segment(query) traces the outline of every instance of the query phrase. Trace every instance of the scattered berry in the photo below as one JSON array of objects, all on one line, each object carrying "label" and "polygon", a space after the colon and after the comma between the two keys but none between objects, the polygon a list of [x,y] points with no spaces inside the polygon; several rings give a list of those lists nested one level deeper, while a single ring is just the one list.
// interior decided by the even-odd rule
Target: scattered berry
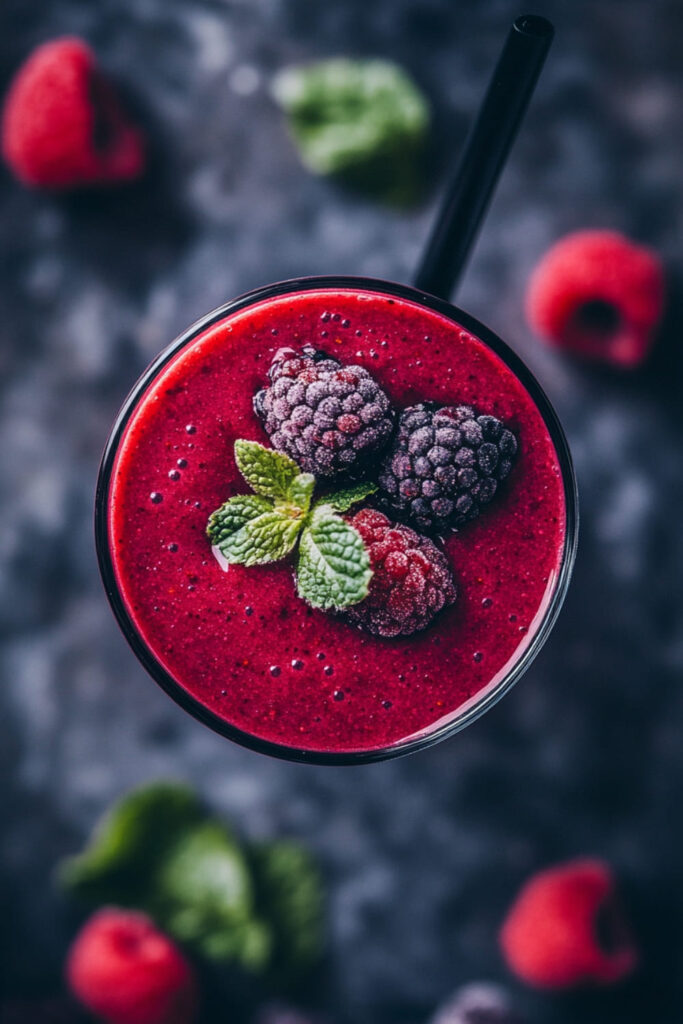
[{"label": "scattered berry", "polygon": [[109,1024],[188,1024],[195,1019],[196,998],[194,977],[189,965],[178,949],[144,914],[112,908],[105,908],[94,915],[79,933],[69,952],[66,970],[70,989],[89,1011]]},{"label": "scattered berry", "polygon": [[360,468],[369,455],[377,453],[387,443],[393,427],[393,413],[387,396],[367,370],[357,365],[344,366],[328,355],[306,345],[299,354],[291,349],[281,349],[275,356],[269,372],[271,384],[254,396],[254,407],[274,447],[292,457],[305,472],[328,478]]},{"label": "scattered berry", "polygon": [[378,482],[389,507],[401,516],[407,516],[423,530],[438,530],[460,526],[478,516],[495,495],[499,484],[510,472],[518,448],[515,436],[496,417],[478,414],[469,406],[445,407],[423,403],[406,409],[400,416],[397,434],[385,459]]},{"label": "scattered berry", "polygon": [[614,878],[609,866],[597,860],[586,859],[571,862],[539,873],[524,886],[508,914],[500,935],[502,951],[510,969],[528,984],[542,988],[566,988],[588,983],[607,985],[618,982],[634,970],[638,956],[618,903]]},{"label": "scattered berry", "polygon": [[43,44],[32,53],[15,75],[6,98],[2,123],[2,149],[5,160],[19,179],[28,186],[61,189],[129,180],[139,176],[145,166],[141,133],[128,122],[111,85],[98,70],[93,52],[82,40],[68,37]]},{"label": "scattered berry", "polygon": [[507,995],[499,986],[486,983],[473,983],[465,986],[459,990],[437,1010],[430,1024],[521,1024],[521,1019],[512,1009]]},{"label": "scattered berry", "polygon": [[658,257],[646,248],[636,245],[615,231],[586,230],[570,234],[552,246],[536,266],[529,283],[526,298],[527,317],[532,328],[551,344],[588,358],[610,362],[626,368],[634,367],[643,361],[650,349],[663,312],[665,288],[664,270]]},{"label": "scattered berry", "polygon": [[322,1024],[322,1021],[317,1017],[286,1005],[278,1003],[268,1004],[259,1011],[256,1017],[256,1024]]},{"label": "scattered berry", "polygon": [[394,524],[382,513],[371,509],[363,509],[348,520],[359,532],[368,550],[373,574],[368,595],[362,602],[349,608],[345,614],[347,619],[374,634],[385,637],[408,635],[425,628],[442,609],[452,604],[456,598],[456,586],[446,557],[431,540],[418,534],[407,526]]}]

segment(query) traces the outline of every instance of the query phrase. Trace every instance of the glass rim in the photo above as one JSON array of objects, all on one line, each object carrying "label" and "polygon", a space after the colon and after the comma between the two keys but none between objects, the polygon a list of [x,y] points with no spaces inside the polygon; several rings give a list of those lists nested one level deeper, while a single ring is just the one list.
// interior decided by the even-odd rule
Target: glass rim
[{"label": "glass rim", "polygon": [[[220,735],[254,751],[289,761],[325,765],[356,765],[387,760],[422,750],[456,734],[486,713],[515,685],[543,647],[556,621],[565,598],[573,570],[578,542],[578,493],[573,461],[563,429],[546,393],[521,358],[489,328],[457,306],[411,286],[362,276],[315,276],[286,280],[251,290],[214,309],[187,328],[154,359],[138,379],[121,406],[107,441],[99,469],[95,500],[95,542],[99,569],[108,601],[126,641],[153,680],[187,713]],[[111,477],[121,441],[128,425],[146,391],[169,362],[196,337],[230,315],[259,302],[291,293],[321,289],[362,291],[386,294],[411,301],[438,313],[467,330],[499,356],[526,389],[538,409],[553,443],[561,472],[565,502],[565,537],[560,565],[554,588],[531,640],[501,679],[478,699],[477,695],[450,719],[388,746],[348,751],[307,750],[263,739],[235,726],[208,709],[166,671],[143,638],[129,614],[117,582],[111,555],[108,511]]]}]

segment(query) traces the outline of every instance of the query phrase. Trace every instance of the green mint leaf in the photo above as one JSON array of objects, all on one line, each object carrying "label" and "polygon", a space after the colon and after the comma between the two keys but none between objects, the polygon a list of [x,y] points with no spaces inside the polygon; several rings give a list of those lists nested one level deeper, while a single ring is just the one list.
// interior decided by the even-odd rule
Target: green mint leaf
[{"label": "green mint leaf", "polygon": [[235,442],[234,449],[236,463],[243,477],[252,488],[256,494],[282,501],[287,501],[290,486],[299,473],[299,468],[294,461],[284,454],[268,448],[256,442],[240,439]]},{"label": "green mint leaf", "polygon": [[98,824],[83,852],[61,862],[58,871],[59,880],[65,888],[87,901],[96,904],[106,902],[128,905],[143,905],[151,877],[168,844],[172,842],[201,819],[203,813],[198,800],[189,788],[179,784],[160,782],[139,787],[127,794],[114,804]]},{"label": "green mint leaf", "polygon": [[301,510],[289,506],[272,508],[247,522],[243,527],[222,539],[218,545],[220,551],[229,563],[250,566],[278,561],[291,552],[295,545],[304,521]]},{"label": "green mint leaf", "polygon": [[296,573],[298,594],[313,607],[323,609],[342,609],[358,603],[367,596],[369,584],[372,574],[368,552],[359,533],[339,516],[335,514],[329,505],[319,505],[313,512],[309,524],[302,532]]},{"label": "green mint leaf", "polygon": [[395,64],[381,60],[356,60],[335,58],[303,66],[286,68],[275,77],[272,90],[275,99],[287,116],[290,130],[304,164],[315,173],[341,176],[351,185],[390,201],[405,203],[415,199],[419,181],[418,164],[428,132],[430,113],[427,101],[405,72]]},{"label": "green mint leaf", "polygon": [[168,852],[154,881],[155,918],[176,939],[211,960],[237,963],[250,970],[257,971],[265,968],[270,958],[272,939],[268,925],[258,919],[254,907],[254,897],[250,868],[241,848],[226,828],[217,821],[207,820],[188,832]]},{"label": "green mint leaf", "polygon": [[211,514],[207,526],[207,534],[212,545],[220,547],[223,543],[246,526],[251,521],[272,510],[272,503],[266,499],[255,495],[238,495],[231,498]]},{"label": "green mint leaf", "polygon": [[319,961],[324,945],[324,905],[323,886],[318,868],[310,854],[299,845],[287,840],[254,845],[248,851],[253,874],[257,913],[272,927],[274,939],[272,954],[271,973],[279,980],[294,980]]},{"label": "green mint leaf", "polygon": [[347,511],[355,505],[363,501],[378,490],[377,485],[372,483],[360,483],[356,485],[325,496],[317,503],[320,505],[327,505],[332,508],[335,512],[342,513]]},{"label": "green mint leaf", "polygon": [[309,509],[315,485],[315,478],[312,474],[304,473],[296,476],[290,485],[288,492],[288,500],[305,513]]}]

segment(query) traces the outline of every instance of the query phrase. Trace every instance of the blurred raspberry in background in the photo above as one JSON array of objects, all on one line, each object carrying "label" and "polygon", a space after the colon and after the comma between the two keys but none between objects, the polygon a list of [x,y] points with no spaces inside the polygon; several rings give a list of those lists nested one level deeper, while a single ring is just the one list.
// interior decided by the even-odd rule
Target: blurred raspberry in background
[{"label": "blurred raspberry in background", "polygon": [[145,160],[142,134],[129,120],[111,84],[99,69],[94,53],[87,44],[78,38],[66,37],[42,45],[33,52],[17,72],[6,96],[2,121],[2,149],[5,160],[21,182],[29,186],[60,190],[116,184],[138,178],[144,170]]}]

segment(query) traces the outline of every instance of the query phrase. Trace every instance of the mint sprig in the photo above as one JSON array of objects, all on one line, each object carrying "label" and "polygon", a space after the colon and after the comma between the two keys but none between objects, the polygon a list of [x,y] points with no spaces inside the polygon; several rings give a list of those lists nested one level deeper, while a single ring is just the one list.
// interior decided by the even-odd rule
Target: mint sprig
[{"label": "mint sprig", "polygon": [[301,473],[293,459],[253,441],[239,440],[235,442],[235,459],[240,472],[255,493],[251,495],[236,495],[211,514],[207,526],[207,536],[228,563],[250,566],[278,561],[293,553],[298,545],[296,569],[297,593],[313,607],[325,610],[346,608],[363,600],[367,595],[372,572],[367,551],[359,532],[339,515],[372,494],[377,488],[371,484],[358,484],[313,502],[315,479],[311,474]]},{"label": "mint sprig", "polygon": [[302,511],[307,512],[310,506],[315,486],[315,478],[312,474],[306,473],[296,475],[289,488],[288,496],[293,505],[299,507]]},{"label": "mint sprig", "polygon": [[349,510],[355,505],[360,503],[375,493],[378,489],[377,485],[370,483],[364,482],[339,491],[332,494],[323,496],[317,504],[319,505],[326,504],[336,512],[343,513]]},{"label": "mint sprig", "polygon": [[314,508],[309,524],[302,534],[296,573],[297,593],[309,604],[320,609],[345,608],[362,601],[367,594],[372,574],[368,552],[358,531],[334,512],[330,504]]},{"label": "mint sprig", "polygon": [[207,528],[208,534],[213,544],[220,547],[241,531],[251,522],[272,511],[272,504],[266,499],[253,495],[238,495],[228,501],[211,515]]},{"label": "mint sprig", "polygon": [[301,527],[301,516],[293,516],[283,509],[268,507],[268,509],[251,520],[235,532],[230,534],[218,545],[221,552],[229,563],[250,566],[277,561],[287,556],[295,546]]},{"label": "mint sprig", "polygon": [[291,458],[277,451],[266,448],[257,442],[240,439],[235,442],[234,449],[236,463],[241,474],[256,494],[279,501],[287,501],[292,483],[300,474],[299,468]]},{"label": "mint sprig", "polygon": [[148,784],[123,795],[109,810],[82,851],[60,863],[58,877],[65,891],[85,904],[96,907],[113,904],[138,909],[150,915],[159,926],[201,958],[225,966],[237,967],[281,988],[295,982],[318,963],[324,942],[324,897],[321,876],[309,852],[294,843],[280,840],[252,844],[240,839],[226,823],[208,813],[190,788],[170,781]]}]

